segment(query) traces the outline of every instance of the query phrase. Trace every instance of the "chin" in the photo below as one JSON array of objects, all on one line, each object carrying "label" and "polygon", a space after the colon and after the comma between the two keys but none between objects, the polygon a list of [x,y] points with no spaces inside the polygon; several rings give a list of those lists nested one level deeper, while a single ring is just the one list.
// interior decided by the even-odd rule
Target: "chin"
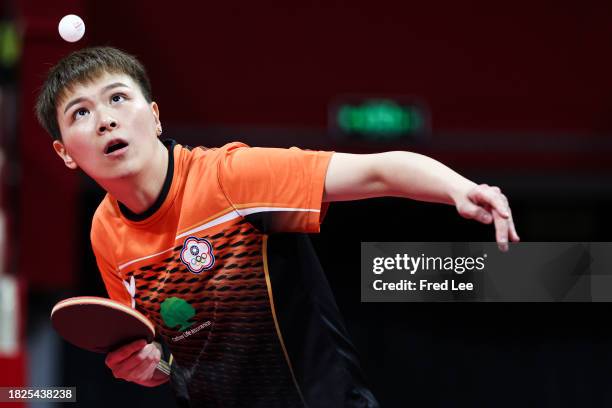
[{"label": "chin", "polygon": [[120,168],[116,169],[116,171],[113,178],[116,179],[128,179],[133,177],[137,175],[142,171],[142,167],[132,166],[120,166]]},{"label": "chin", "polygon": [[137,175],[142,171],[142,166],[139,166],[132,162],[123,162],[125,163],[120,163],[110,168],[103,171],[96,177],[91,178],[107,181],[113,181],[124,180],[132,178]]}]

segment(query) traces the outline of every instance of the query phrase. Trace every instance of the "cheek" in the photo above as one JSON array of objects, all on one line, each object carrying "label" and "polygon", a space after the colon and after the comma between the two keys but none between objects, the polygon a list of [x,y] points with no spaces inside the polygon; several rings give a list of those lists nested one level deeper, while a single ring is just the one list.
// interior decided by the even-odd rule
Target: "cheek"
[{"label": "cheek", "polygon": [[153,129],[155,126],[155,120],[147,104],[140,104],[135,106],[133,111],[131,113],[131,121],[133,125],[137,126],[142,129]]},{"label": "cheek", "polygon": [[90,117],[86,117],[79,120],[74,121],[60,128],[65,139],[69,138],[77,142],[85,138],[84,136],[90,133],[94,130],[93,125],[93,121]]},{"label": "cheek", "polygon": [[91,151],[95,149],[94,137],[92,137],[91,129],[80,125],[78,126],[74,126],[67,132],[63,134],[63,139],[68,153],[74,158],[78,158],[87,156],[91,154]]}]

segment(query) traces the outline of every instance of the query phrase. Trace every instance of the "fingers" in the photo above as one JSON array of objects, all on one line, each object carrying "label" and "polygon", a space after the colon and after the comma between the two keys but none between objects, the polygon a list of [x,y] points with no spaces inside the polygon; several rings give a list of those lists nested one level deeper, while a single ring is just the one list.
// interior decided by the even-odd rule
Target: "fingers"
[{"label": "fingers", "polygon": [[512,214],[509,219],[510,233],[510,240],[513,242],[520,242],[520,237],[519,237],[514,224],[512,216]]},{"label": "fingers", "polygon": [[495,186],[491,187],[485,184],[482,184],[473,189],[469,194],[470,199],[477,204],[485,204],[498,211],[498,212],[502,217],[506,218],[510,217],[510,212],[507,197],[502,194],[500,189]]},{"label": "fingers", "polygon": [[108,354],[105,361],[107,366],[111,369],[114,377],[134,382],[138,382],[151,376],[154,369],[161,356],[157,347],[153,344],[147,344],[145,340],[139,340],[122,347]]},{"label": "fingers", "polygon": [[149,380],[152,376],[154,372],[160,357],[159,352],[155,346],[150,344],[131,357],[118,364],[113,371],[113,375],[118,378],[137,383]]},{"label": "fingers", "polygon": [[466,201],[463,205],[457,207],[458,212],[462,217],[475,220],[485,224],[490,224],[493,220],[492,214],[484,208],[470,202]]},{"label": "fingers", "polygon": [[105,361],[106,365],[111,368],[118,363],[128,358],[135,353],[139,351],[147,345],[146,340],[137,340],[107,354]]},{"label": "fingers", "polygon": [[467,195],[467,200],[458,203],[457,207],[460,214],[466,218],[473,219],[485,224],[493,223],[495,227],[495,235],[498,246],[503,252],[508,251],[508,242],[519,242],[520,240],[516,230],[507,197],[501,191],[498,187],[482,184],[472,189]]},{"label": "fingers", "polygon": [[149,349],[148,354],[144,356],[142,361],[130,370],[131,378],[129,380],[136,382],[140,382],[149,380],[153,375],[157,366],[159,358],[155,359],[155,354],[157,349],[154,347]]},{"label": "fingers", "polygon": [[508,252],[508,245],[509,223],[507,219],[501,216],[497,210],[493,209],[492,211],[496,233],[496,240],[499,249],[503,252]]},{"label": "fingers", "polygon": [[498,214],[496,210],[493,210],[493,214],[496,231],[496,240],[498,244],[499,249],[505,252],[508,250],[508,242],[520,242],[520,238],[517,233],[511,213],[507,219],[502,217]]},{"label": "fingers", "polygon": [[154,356],[152,355],[156,348],[152,345],[147,345],[142,349],[125,360],[117,364],[113,370],[113,373],[118,377],[122,378],[127,379],[131,372],[134,370],[144,362],[149,363]]}]

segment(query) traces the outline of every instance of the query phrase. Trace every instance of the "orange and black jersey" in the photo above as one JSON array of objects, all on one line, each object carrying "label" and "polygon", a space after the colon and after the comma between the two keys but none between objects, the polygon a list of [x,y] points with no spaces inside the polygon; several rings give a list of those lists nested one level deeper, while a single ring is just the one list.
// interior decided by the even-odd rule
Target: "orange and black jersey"
[{"label": "orange and black jersey", "polygon": [[93,217],[91,239],[97,262],[110,297],[137,308],[154,322],[160,339],[173,355],[172,384],[179,401],[190,407],[372,407],[378,404],[364,383],[353,346],[349,340],[328,284],[305,233],[318,232],[323,210],[322,199],[326,170],[332,153],[287,149],[252,148],[240,143],[231,143],[217,149],[187,148],[170,141],[164,141],[169,153],[168,169],[161,195],[145,214],[134,214],[107,194]]}]

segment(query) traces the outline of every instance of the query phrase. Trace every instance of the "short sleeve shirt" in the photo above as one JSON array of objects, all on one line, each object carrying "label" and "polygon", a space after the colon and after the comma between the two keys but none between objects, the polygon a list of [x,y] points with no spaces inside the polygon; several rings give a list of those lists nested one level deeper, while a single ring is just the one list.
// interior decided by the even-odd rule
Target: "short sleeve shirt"
[{"label": "short sleeve shirt", "polygon": [[286,149],[252,148],[237,142],[213,149],[185,147],[166,140],[169,156],[167,175],[159,198],[145,214],[134,214],[107,193],[92,220],[91,241],[100,271],[110,297],[140,310],[155,324],[158,337],[173,354],[172,384],[179,400],[192,407],[272,407],[375,406],[375,401],[363,383],[354,350],[348,338],[330,290],[305,233],[318,232],[324,209],[322,201],[325,176],[332,152],[310,151],[294,148]]}]

